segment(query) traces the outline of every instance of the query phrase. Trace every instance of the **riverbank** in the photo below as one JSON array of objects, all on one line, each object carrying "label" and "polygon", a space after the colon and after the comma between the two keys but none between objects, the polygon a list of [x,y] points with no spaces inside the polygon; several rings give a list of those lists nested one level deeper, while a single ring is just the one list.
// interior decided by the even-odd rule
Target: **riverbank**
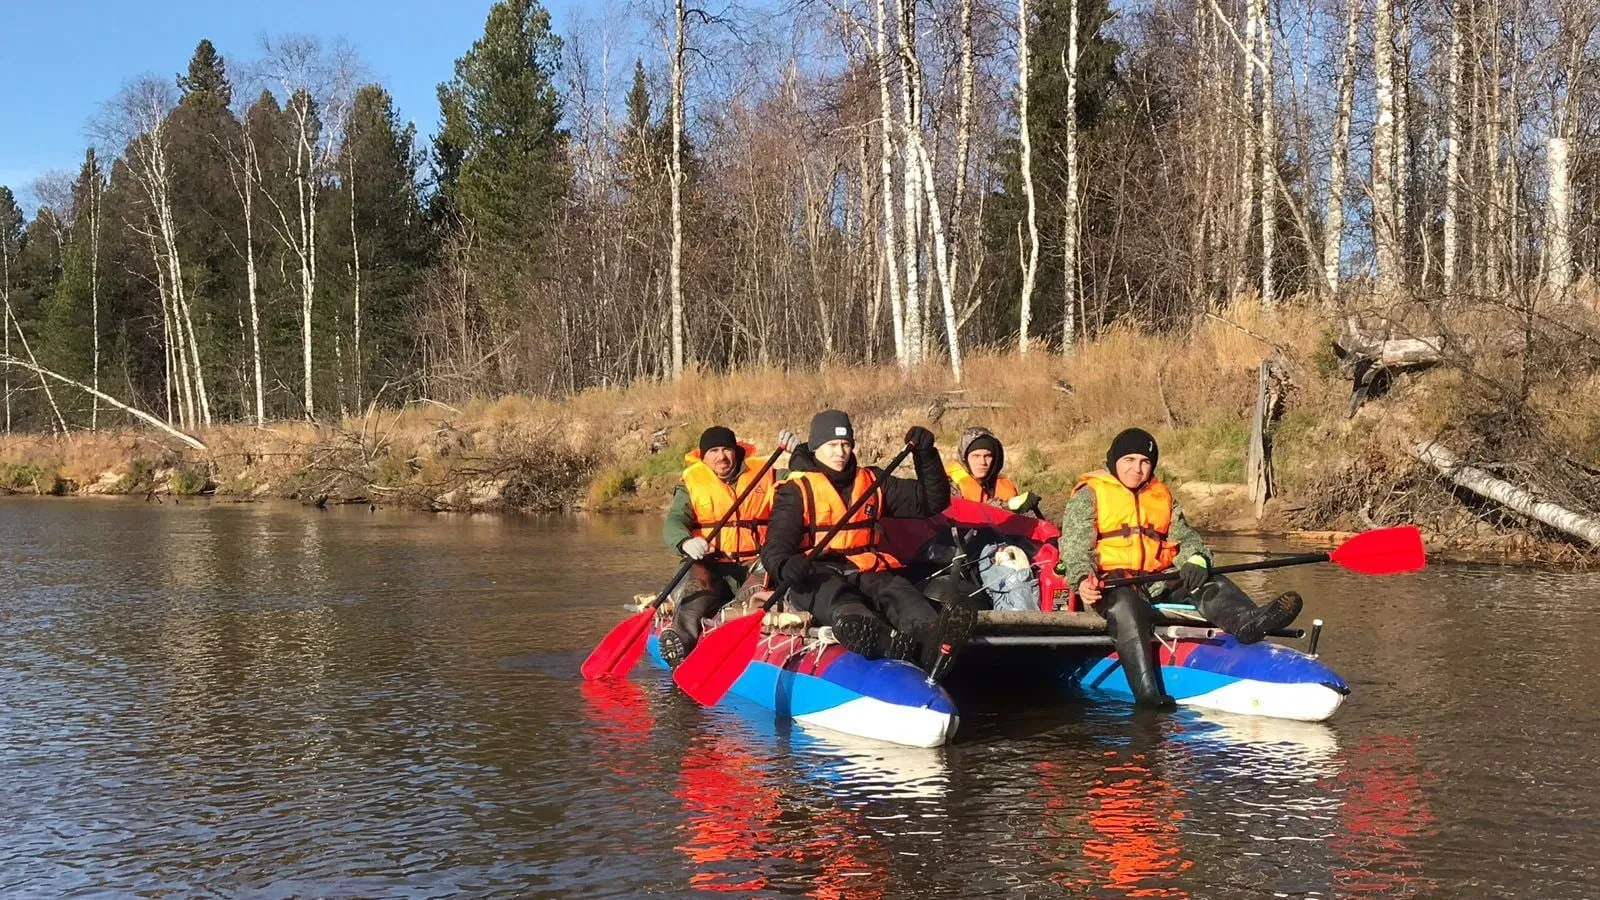
[{"label": "riverbank", "polygon": [[[321,504],[351,502],[439,511],[661,511],[702,428],[721,423],[765,449],[784,426],[802,432],[812,412],[829,406],[850,410],[857,424],[860,453],[868,460],[887,458],[909,425],[930,424],[947,454],[968,425],[987,425],[1006,441],[1005,473],[1045,498],[1045,511],[1056,515],[1079,474],[1097,465],[1112,434],[1133,423],[1153,430],[1161,444],[1160,470],[1199,527],[1216,532],[1329,535],[1408,521],[1423,526],[1431,547],[1448,556],[1582,564],[1587,555],[1556,536],[1467,502],[1405,452],[1416,434],[1436,433],[1459,404],[1461,376],[1448,370],[1408,377],[1349,417],[1350,383],[1338,374],[1332,326],[1308,310],[1261,311],[1238,304],[1223,318],[1210,316],[1188,334],[1163,336],[1116,328],[1068,358],[1045,354],[979,353],[966,360],[966,380],[958,387],[938,364],[904,374],[893,367],[826,367],[820,372],[748,371],[593,391],[558,400],[513,396],[455,406],[427,400],[331,424],[228,425],[201,432],[207,451],[196,451],[153,429],[0,438],[0,490],[44,494],[213,494],[220,497],[290,499]],[[1276,494],[1257,516],[1242,482],[1260,362],[1271,357],[1288,378],[1283,410],[1271,433]]]}]

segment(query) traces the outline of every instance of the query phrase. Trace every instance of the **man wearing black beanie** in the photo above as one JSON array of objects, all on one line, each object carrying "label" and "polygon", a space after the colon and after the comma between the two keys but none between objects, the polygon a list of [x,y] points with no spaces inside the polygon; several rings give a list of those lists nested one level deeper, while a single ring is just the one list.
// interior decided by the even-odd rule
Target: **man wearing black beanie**
[{"label": "man wearing black beanie", "polygon": [[[691,650],[701,634],[702,623],[730,601],[751,574],[770,516],[775,479],[771,469],[761,473],[767,458],[755,456],[755,446],[738,441],[732,429],[714,425],[701,433],[697,449],[684,456],[685,468],[664,523],[663,540],[685,558],[696,561],[674,591],[674,622],[658,636],[661,655],[674,668]],[[786,430],[779,433],[777,453],[791,450],[799,443],[793,433]],[[713,528],[727,514],[727,524],[719,530]],[[737,510],[733,504],[743,496]]]},{"label": "man wearing black beanie", "polygon": [[[929,518],[949,506],[950,490],[931,431],[914,425],[906,434],[916,472],[915,479],[893,477],[877,468],[859,465],[855,455],[855,429],[846,413],[828,409],[813,417],[808,440],[792,453],[789,473],[775,491],[769,530],[760,555],[767,571],[790,587],[788,602],[810,613],[818,625],[828,625],[843,647],[872,660],[887,655],[915,661],[936,677],[965,643],[976,621],[976,610],[963,596],[952,598],[936,611],[928,597],[901,574],[903,564],[880,547],[880,518]],[[869,496],[819,554],[812,555],[813,542],[821,540],[863,494]]]},{"label": "man wearing black beanie", "polygon": [[[1154,619],[1153,598],[1190,602],[1208,619],[1243,643],[1254,643],[1291,623],[1303,604],[1298,594],[1288,591],[1259,608],[1228,578],[1210,573],[1211,555],[1200,535],[1190,525],[1169,489],[1153,475],[1160,451],[1153,436],[1143,429],[1129,428],[1115,436],[1106,454],[1106,468],[1085,474],[1079,480],[1064,513],[1057,572],[1074,585],[1077,596],[1104,616],[1131,690],[1140,705],[1170,709],[1176,702],[1164,692],[1159,666],[1150,654]],[[1133,585],[1101,589],[1101,581],[1107,577],[1166,571],[1177,566],[1170,583],[1157,583],[1144,590]]]}]

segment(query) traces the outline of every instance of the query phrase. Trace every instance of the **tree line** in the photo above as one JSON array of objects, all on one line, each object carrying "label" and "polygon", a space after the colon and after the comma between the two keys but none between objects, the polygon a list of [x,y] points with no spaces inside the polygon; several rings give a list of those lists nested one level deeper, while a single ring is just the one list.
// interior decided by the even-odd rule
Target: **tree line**
[{"label": "tree line", "polygon": [[6,429],[91,429],[123,415],[40,368],[191,429],[221,422],[333,417],[418,397],[447,400],[512,392],[552,395],[706,368],[938,361],[955,374],[973,347],[1064,353],[1118,322],[1177,329],[1240,298],[1321,305],[1333,323],[1373,308],[1422,310],[1436,319],[1474,302],[1552,305],[1591,288],[1600,250],[1600,4],[1593,0],[1149,0],[1112,7],[1107,0],[805,0],[773,9],[673,0],[599,11],[558,37],[538,0],[500,0],[439,91],[437,135],[424,142],[348,49],[298,37],[269,42],[235,67],[203,39],[179,77],[134,79],[96,115],[81,167],[31,185],[40,210],[26,219],[9,188],[0,188],[0,269]]}]

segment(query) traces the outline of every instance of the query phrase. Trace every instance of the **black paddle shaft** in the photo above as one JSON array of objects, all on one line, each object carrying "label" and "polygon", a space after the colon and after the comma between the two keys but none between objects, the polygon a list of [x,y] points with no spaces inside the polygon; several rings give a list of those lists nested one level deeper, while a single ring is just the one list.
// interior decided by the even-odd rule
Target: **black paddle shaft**
[{"label": "black paddle shaft", "polygon": [[[1242,563],[1218,567],[1209,570],[1209,574],[1223,574],[1288,567],[1329,561],[1331,557],[1329,553],[1319,553],[1276,558],[1247,563]],[[1176,580],[1178,573],[1166,571],[1108,579],[1100,584],[1104,588],[1126,586]]]},{"label": "black paddle shaft", "polygon": [[[723,529],[754,488],[772,468],[783,451],[783,447],[778,447],[772,452],[756,475],[737,496],[733,504],[713,528],[714,539],[719,540]],[[668,584],[656,597],[648,607],[652,609],[658,608],[683,579],[697,560],[690,558],[686,558]]]},{"label": "black paddle shaft", "polygon": [[[831,541],[844,527],[875,491],[869,490],[855,498],[844,514],[811,549],[809,554],[813,559],[820,555]],[[896,469],[912,451],[913,447],[909,443],[882,469],[885,478]],[[763,611],[770,611],[792,586],[790,582],[783,582],[773,593],[763,606]]]}]

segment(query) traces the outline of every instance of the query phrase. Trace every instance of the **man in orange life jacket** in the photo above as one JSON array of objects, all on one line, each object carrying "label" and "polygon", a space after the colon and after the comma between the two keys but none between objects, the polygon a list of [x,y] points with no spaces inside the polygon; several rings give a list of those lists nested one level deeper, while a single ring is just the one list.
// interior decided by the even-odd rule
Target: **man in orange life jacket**
[{"label": "man in orange life jacket", "polygon": [[[687,654],[700,637],[702,623],[731,601],[749,577],[765,535],[771,510],[775,478],[771,469],[757,482],[719,533],[712,530],[767,461],[755,456],[755,446],[738,441],[732,429],[715,425],[701,433],[698,449],[685,455],[686,466],[664,523],[663,540],[683,556],[696,561],[674,593],[675,621],[658,636],[662,657],[674,668]],[[793,449],[798,442],[794,434],[785,430],[779,434],[777,453]]]},{"label": "man in orange life jacket", "polygon": [[971,501],[997,506],[1018,513],[1032,512],[1038,516],[1039,500],[1035,494],[1019,491],[1015,483],[1001,474],[1005,461],[1004,446],[988,428],[976,426],[964,431],[957,449],[957,458],[946,463],[945,470],[952,484],[953,493]]},{"label": "man in orange life jacket", "polygon": [[[907,433],[917,478],[894,478],[876,468],[859,465],[854,453],[854,430],[847,414],[829,409],[812,418],[808,441],[792,452],[790,472],[775,491],[768,536],[760,555],[767,572],[790,586],[789,602],[811,613],[818,625],[829,625],[841,645],[871,660],[882,657],[913,658],[930,672],[945,647],[952,654],[965,644],[976,619],[976,611],[962,592],[936,612],[931,600],[901,574],[901,562],[879,548],[881,517],[927,518],[949,506],[949,483],[943,471],[932,433],[917,425]],[[828,543],[826,551],[813,560],[806,552],[832,528],[865,491],[872,495]]]},{"label": "man in orange life jacket", "polygon": [[[1104,469],[1082,475],[1064,513],[1057,571],[1075,586],[1079,596],[1105,618],[1132,692],[1140,705],[1169,709],[1176,704],[1165,692],[1158,666],[1151,656],[1154,614],[1152,598],[1192,603],[1203,616],[1244,643],[1256,642],[1293,621],[1303,605],[1299,595],[1288,591],[1259,608],[1227,578],[1210,573],[1211,554],[1166,486],[1153,476],[1159,450],[1151,434],[1136,428],[1123,431],[1112,441]],[[1101,590],[1104,577],[1166,571],[1177,563],[1173,588],[1164,582],[1141,587],[1123,586]]]}]

